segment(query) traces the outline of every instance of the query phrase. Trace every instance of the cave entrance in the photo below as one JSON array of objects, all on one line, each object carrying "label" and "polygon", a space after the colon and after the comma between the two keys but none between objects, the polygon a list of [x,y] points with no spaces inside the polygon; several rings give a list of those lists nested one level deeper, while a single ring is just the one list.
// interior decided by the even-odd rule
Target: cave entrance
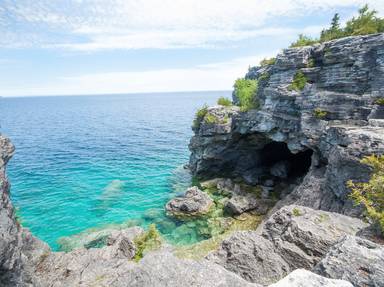
[{"label": "cave entrance", "polygon": [[271,142],[264,146],[260,154],[261,155],[260,162],[264,169],[269,172],[269,176],[276,178],[285,179],[291,179],[304,176],[308,171],[311,165],[311,159],[313,152],[310,148],[306,150],[295,154],[290,151],[286,143],[282,142]]}]

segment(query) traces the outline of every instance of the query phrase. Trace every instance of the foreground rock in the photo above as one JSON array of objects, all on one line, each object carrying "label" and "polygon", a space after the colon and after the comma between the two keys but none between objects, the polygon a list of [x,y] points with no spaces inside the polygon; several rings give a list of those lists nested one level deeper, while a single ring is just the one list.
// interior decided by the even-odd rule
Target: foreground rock
[{"label": "foreground rock", "polygon": [[185,193],[184,197],[177,197],[171,200],[167,203],[165,207],[167,214],[177,217],[192,217],[201,216],[207,214],[210,210],[214,203],[210,196],[196,187],[190,187]]},{"label": "foreground rock", "polygon": [[53,286],[57,287],[78,286],[134,286],[147,287],[157,286],[161,287],[198,286],[252,286],[257,287],[258,285],[249,283],[240,277],[215,264],[205,261],[198,262],[198,261],[180,259],[174,256],[170,251],[165,249],[150,253],[146,256],[138,263],[120,258],[106,257],[97,249],[83,250],[74,251],[66,254],[62,253],[58,253],[52,254],[48,257],[43,259],[35,272],[39,279],[38,286]]},{"label": "foreground rock", "polygon": [[346,234],[354,235],[368,225],[364,221],[338,214],[293,205],[285,207],[276,212],[266,221],[261,236],[256,231],[238,232],[222,242],[218,250],[207,258],[250,281],[265,285],[275,282],[294,270],[299,268],[312,269],[335,243]]},{"label": "foreground rock", "polygon": [[354,286],[371,286],[373,287],[384,286],[384,246],[379,245],[367,240],[358,237],[346,236],[337,244],[331,248],[327,254],[316,266],[313,270],[314,272],[327,277],[347,280],[354,284]]},{"label": "foreground rock", "polygon": [[340,280],[330,279],[320,276],[304,269],[297,269],[284,278],[278,282],[269,286],[270,287],[328,287],[354,287],[350,282],[344,280]]}]

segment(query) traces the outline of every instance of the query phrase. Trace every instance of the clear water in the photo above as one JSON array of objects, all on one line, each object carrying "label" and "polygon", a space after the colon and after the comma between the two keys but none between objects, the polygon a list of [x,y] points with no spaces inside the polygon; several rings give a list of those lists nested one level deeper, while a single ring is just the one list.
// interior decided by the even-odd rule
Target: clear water
[{"label": "clear water", "polygon": [[14,203],[18,208],[23,225],[28,226],[35,235],[57,249],[57,238],[75,234],[92,227],[98,227],[112,223],[120,223],[132,220],[143,225],[153,222],[167,222],[162,211],[164,205],[168,199],[188,184],[190,179],[181,166],[188,161],[189,152],[187,146],[192,133],[190,127],[196,110],[205,103],[213,104],[219,96],[230,96],[228,92],[204,92],[200,93],[182,93],[92,96],[14,98],[0,98],[1,132],[11,138],[16,147],[16,153],[9,165],[8,172],[12,187],[11,191]]}]

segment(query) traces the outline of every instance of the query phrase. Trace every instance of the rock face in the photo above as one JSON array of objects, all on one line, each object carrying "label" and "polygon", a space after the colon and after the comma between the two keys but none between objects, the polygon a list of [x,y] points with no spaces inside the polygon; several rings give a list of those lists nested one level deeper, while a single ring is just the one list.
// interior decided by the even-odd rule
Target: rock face
[{"label": "rock face", "polygon": [[218,264],[250,281],[265,285],[275,282],[294,270],[299,268],[312,269],[328,251],[341,238],[347,234],[354,235],[368,225],[358,219],[349,217],[339,214],[316,210],[301,206],[287,206],[276,212],[265,223],[261,236],[256,231],[238,232],[222,242],[218,251],[209,255],[208,259]]},{"label": "rock face", "polygon": [[[384,86],[381,81],[384,76],[384,33],[366,36],[350,37],[312,46],[295,49],[287,49],[277,56],[275,64],[265,67],[252,68],[245,78],[258,79],[258,89],[259,109],[242,112],[233,108],[228,109],[226,117],[230,120],[216,129],[214,123],[209,126],[200,125],[190,143],[189,147],[191,151],[190,166],[193,174],[201,178],[210,178],[219,176],[240,177],[249,183],[262,184],[271,179],[276,183],[307,174],[307,179],[292,192],[288,203],[295,203],[309,207],[353,215],[360,215],[361,209],[354,207],[348,197],[348,190],[344,184],[348,180],[365,181],[369,175],[369,169],[358,162],[363,155],[384,153],[384,107],[376,104],[377,99],[384,97]],[[297,72],[302,72],[308,80],[304,89],[297,91],[289,88]],[[209,109],[213,114],[219,108],[221,114],[226,112],[224,107]],[[324,111],[323,115],[319,115],[316,111]]]},{"label": "rock face", "polygon": [[132,261],[128,261],[127,258],[116,258],[113,254],[105,253],[105,248],[100,249],[81,249],[68,253],[53,253],[47,257],[42,259],[35,272],[36,276],[38,277],[37,286],[53,286],[57,287],[78,286],[144,286],[160,286],[174,287],[183,286],[251,286],[257,287],[258,285],[249,283],[240,277],[215,264],[205,261],[200,262],[196,261],[180,259],[172,255],[170,251],[165,249],[150,253],[146,256],[138,263]]},{"label": "rock face", "polygon": [[195,186],[188,189],[183,197],[177,197],[171,200],[167,203],[165,207],[167,214],[178,217],[194,217],[204,215],[209,212],[210,208],[214,205],[213,201],[209,195],[199,189]]},{"label": "rock face", "polygon": [[342,280],[328,279],[313,273],[304,269],[297,269],[284,278],[278,282],[269,286],[270,287],[288,287],[286,286],[295,287],[354,287],[350,282]]},{"label": "rock face", "polygon": [[9,197],[10,186],[6,174],[6,164],[13,154],[15,148],[8,139],[0,135],[0,286],[27,286],[33,284],[33,279],[31,275],[31,267],[34,263],[36,258],[42,254],[49,251],[49,247],[44,243],[34,238],[28,230],[21,227],[17,221],[15,215],[15,211]]},{"label": "rock face", "polygon": [[347,236],[340,240],[340,242],[331,248],[324,258],[317,264],[313,271],[325,277],[342,279],[350,281],[355,286],[370,286],[375,287],[380,286],[384,286],[384,247],[359,237]]}]

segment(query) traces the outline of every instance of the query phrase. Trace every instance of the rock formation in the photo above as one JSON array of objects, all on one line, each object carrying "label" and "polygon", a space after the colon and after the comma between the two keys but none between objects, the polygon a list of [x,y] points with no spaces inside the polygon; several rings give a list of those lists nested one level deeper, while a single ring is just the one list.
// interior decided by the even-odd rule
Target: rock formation
[{"label": "rock formation", "polygon": [[177,217],[198,217],[207,214],[213,205],[213,200],[205,193],[201,191],[198,187],[195,186],[188,189],[185,193],[183,197],[177,197],[171,200],[167,203],[165,207],[167,214]]},{"label": "rock formation", "polygon": [[[268,185],[272,180],[275,184],[286,181],[293,181],[305,175],[304,181],[298,185],[287,199],[287,203],[295,203],[309,207],[353,215],[357,215],[362,211],[352,205],[348,197],[349,192],[345,185],[346,180],[365,181],[369,175],[369,169],[358,162],[363,155],[384,153],[384,107],[376,103],[384,94],[384,86],[382,82],[384,75],[384,34],[350,37],[306,47],[285,50],[276,57],[275,64],[264,67],[251,68],[245,78],[258,79],[257,96],[260,108],[241,113],[237,107],[213,107],[207,110],[218,118],[217,123],[208,123],[203,120],[197,128],[189,146],[191,151],[190,166],[194,175],[204,179],[218,176],[239,177],[252,184]],[[305,88],[299,91],[289,88],[297,72],[302,72],[307,80]],[[315,111],[323,111],[321,115]]]},{"label": "rock formation", "polygon": [[[10,187],[5,171],[7,163],[15,149],[7,138],[0,135],[0,286],[192,286],[299,286],[384,286],[384,246],[362,238],[369,236],[369,224],[360,219],[363,210],[352,203],[348,196],[347,180],[366,181],[370,175],[370,169],[359,162],[363,155],[384,154],[384,106],[380,105],[384,97],[384,33],[366,36],[350,37],[306,47],[285,50],[278,55],[274,64],[250,69],[245,78],[258,80],[257,100],[260,108],[246,111],[234,106],[229,107],[219,106],[207,108],[207,115],[195,122],[193,129],[195,134],[190,143],[191,156],[189,166],[194,176],[208,181],[200,183],[203,191],[195,187],[188,190],[184,196],[172,200],[165,206],[169,215],[194,217],[209,214],[211,206],[220,206],[220,216],[225,213],[235,216],[249,211],[266,216],[258,230],[234,232],[220,243],[217,249],[199,261],[177,257],[172,246],[166,244],[145,254],[140,238],[145,232],[140,228],[132,228],[89,236],[80,243],[68,241],[70,252],[52,252],[46,244],[35,238],[17,222],[15,212],[10,199]],[[292,88],[291,84],[298,73],[304,75],[306,83],[302,90]],[[213,199],[205,190],[214,185],[227,198]],[[244,189],[244,183],[253,188],[251,193]],[[234,93],[234,103],[239,102]]]},{"label": "rock formation", "polygon": [[265,222],[261,236],[257,231],[237,232],[222,242],[218,250],[207,257],[212,261],[241,276],[246,280],[264,285],[268,285],[280,279],[292,271],[299,268],[312,269],[338,240],[347,234],[354,235],[367,226],[367,224],[358,219],[338,214],[293,205],[285,207],[276,212]]}]

